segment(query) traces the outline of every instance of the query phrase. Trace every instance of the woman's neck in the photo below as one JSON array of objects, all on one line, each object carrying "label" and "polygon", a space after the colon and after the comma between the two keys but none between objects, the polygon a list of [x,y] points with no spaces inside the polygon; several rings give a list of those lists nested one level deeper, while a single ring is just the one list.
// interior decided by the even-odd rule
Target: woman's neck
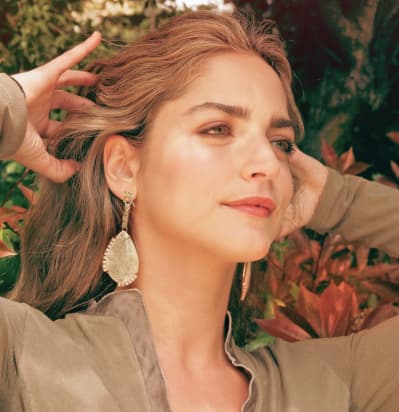
[{"label": "woman's neck", "polygon": [[186,247],[183,254],[181,248],[174,248],[170,245],[162,250],[151,249],[149,257],[141,252],[140,272],[134,286],[141,290],[151,325],[153,335],[158,354],[166,353],[170,356],[176,356],[175,362],[194,367],[202,367],[210,362],[225,362],[224,344],[224,323],[235,267],[234,263],[226,264],[218,263],[204,253],[201,257],[197,252],[189,253]]}]

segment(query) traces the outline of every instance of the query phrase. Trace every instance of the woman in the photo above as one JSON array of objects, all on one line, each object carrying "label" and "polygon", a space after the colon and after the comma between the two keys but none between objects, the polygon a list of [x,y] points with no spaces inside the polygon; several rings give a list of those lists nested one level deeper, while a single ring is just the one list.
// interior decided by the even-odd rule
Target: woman
[{"label": "woman", "polygon": [[[278,341],[276,345],[250,354],[235,346],[231,336],[231,319],[226,310],[235,269],[238,262],[250,262],[265,256],[272,241],[291,227],[308,222],[318,201],[329,211],[332,193],[342,207],[332,216],[315,215],[313,222],[324,221],[323,229],[334,227],[349,238],[354,236],[367,241],[368,231],[358,232],[345,219],[363,198],[365,187],[388,199],[397,220],[396,191],[331,174],[317,162],[297,152],[294,141],[302,132],[302,123],[290,90],[290,69],[278,37],[265,26],[262,30],[240,24],[236,18],[205,12],[183,14],[115,56],[93,65],[98,78],[94,94],[98,106],[84,107],[70,117],[57,136],[56,155],[80,163],[79,172],[63,184],[43,182],[40,200],[25,226],[22,275],[11,297],[31,305],[0,299],[0,321],[2,342],[0,400],[5,410],[186,411],[346,411],[395,410],[398,394],[395,378],[397,357],[398,322],[396,318],[373,330],[348,338],[330,339],[289,344]],[[376,245],[388,248],[393,228],[377,227]],[[134,249],[124,249],[112,238],[133,238]],[[301,189],[294,190],[291,168],[301,180]],[[398,234],[393,235],[393,252],[398,252]]]}]

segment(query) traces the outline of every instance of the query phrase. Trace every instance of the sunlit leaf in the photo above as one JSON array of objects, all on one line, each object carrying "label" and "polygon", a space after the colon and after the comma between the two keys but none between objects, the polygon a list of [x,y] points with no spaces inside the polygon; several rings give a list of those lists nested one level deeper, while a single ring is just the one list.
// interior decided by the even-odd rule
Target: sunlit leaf
[{"label": "sunlit leaf", "polygon": [[387,177],[380,175],[375,178],[376,183],[377,182],[394,188],[396,188],[399,186],[392,180],[387,178]]},{"label": "sunlit leaf", "polygon": [[356,162],[347,168],[345,171],[346,174],[358,175],[362,173],[371,167],[371,165],[363,162]]},{"label": "sunlit leaf", "polygon": [[322,157],[326,164],[328,166],[335,169],[338,169],[338,165],[339,159],[337,154],[333,147],[329,144],[327,142],[324,138],[321,143],[321,153]]},{"label": "sunlit leaf", "polygon": [[296,308],[297,312],[307,320],[318,336],[320,336],[321,332],[320,306],[320,296],[307,290],[308,289],[301,284]]},{"label": "sunlit leaf", "polygon": [[395,289],[399,287],[388,283],[388,282],[379,281],[379,282],[362,281],[362,285],[379,296],[383,302],[389,303],[398,301],[399,295],[399,290]]},{"label": "sunlit leaf", "polygon": [[365,278],[381,278],[382,276],[398,270],[398,265],[396,264],[380,263],[373,266],[366,266],[360,274]]},{"label": "sunlit leaf", "polygon": [[390,165],[392,170],[398,179],[399,179],[399,166],[396,162],[392,161],[391,160]]},{"label": "sunlit leaf", "polygon": [[362,246],[357,247],[356,252],[355,250],[357,265],[357,270],[360,274],[361,273],[366,269],[368,261],[368,257],[371,249],[366,246],[360,245]]},{"label": "sunlit leaf", "polygon": [[353,309],[354,299],[353,301],[354,293],[353,288],[343,282],[337,287],[334,282],[331,282],[329,286],[325,290],[320,297],[320,313],[322,336],[326,337],[339,336],[345,335],[349,327]]},{"label": "sunlit leaf", "polygon": [[7,223],[11,228],[17,232],[18,232],[19,228],[19,224],[18,222],[23,219],[26,212],[26,209],[22,207],[18,206],[13,206],[9,208],[4,207],[0,208],[0,226],[1,228],[4,223]]},{"label": "sunlit leaf", "polygon": [[348,151],[344,152],[340,157],[340,171],[343,173],[347,173],[347,171],[355,162],[355,158],[352,146]]},{"label": "sunlit leaf", "polygon": [[399,144],[399,132],[393,131],[389,132],[386,135],[391,141],[397,144]]},{"label": "sunlit leaf", "polygon": [[311,338],[311,336],[304,330],[285,316],[280,311],[276,310],[276,318],[272,319],[255,319],[255,321],[258,325],[260,327],[268,333],[274,336],[278,337],[287,341],[292,342],[303,340]]},{"label": "sunlit leaf", "polygon": [[362,329],[371,328],[375,326],[383,321],[392,317],[398,315],[398,309],[390,304],[385,304],[377,307],[371,311],[364,321],[362,325]]},{"label": "sunlit leaf", "polygon": [[14,251],[6,245],[6,243],[1,240],[0,241],[0,258],[3,258],[16,255],[16,252]]},{"label": "sunlit leaf", "polygon": [[18,183],[18,187],[21,191],[25,197],[29,202],[29,203],[33,205],[37,203],[38,196],[36,192],[20,183],[19,185]]}]

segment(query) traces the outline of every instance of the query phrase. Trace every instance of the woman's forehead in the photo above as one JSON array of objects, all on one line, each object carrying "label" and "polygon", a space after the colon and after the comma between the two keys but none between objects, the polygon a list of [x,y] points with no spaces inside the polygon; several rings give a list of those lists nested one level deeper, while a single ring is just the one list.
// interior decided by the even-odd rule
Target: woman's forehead
[{"label": "woman's forehead", "polygon": [[283,116],[287,111],[287,99],[280,78],[270,65],[259,56],[254,53],[241,53],[232,52],[228,53],[221,53],[206,60],[199,73],[187,87],[182,95],[169,103],[169,110],[177,114],[187,116],[197,116],[208,111],[220,109],[228,114],[243,118],[247,117],[261,107],[265,110],[275,109],[276,113],[270,113],[274,116]]}]

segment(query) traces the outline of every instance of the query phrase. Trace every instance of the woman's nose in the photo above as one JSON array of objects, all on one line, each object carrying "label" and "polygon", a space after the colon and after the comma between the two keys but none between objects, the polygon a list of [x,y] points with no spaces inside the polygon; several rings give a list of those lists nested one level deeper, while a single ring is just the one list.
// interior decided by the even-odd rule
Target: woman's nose
[{"label": "woman's nose", "polygon": [[245,152],[245,156],[241,172],[242,177],[246,180],[250,180],[256,178],[261,178],[272,179],[278,175],[280,168],[280,161],[277,156],[275,150],[269,140],[264,136],[261,137],[248,143]]}]

